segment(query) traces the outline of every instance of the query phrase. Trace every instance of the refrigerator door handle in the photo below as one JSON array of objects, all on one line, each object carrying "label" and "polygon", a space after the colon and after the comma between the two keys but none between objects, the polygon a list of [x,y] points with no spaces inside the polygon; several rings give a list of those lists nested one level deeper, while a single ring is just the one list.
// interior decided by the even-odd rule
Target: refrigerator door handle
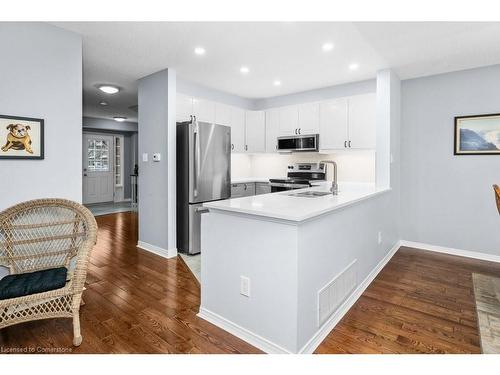
[{"label": "refrigerator door handle", "polygon": [[200,148],[198,130],[198,125],[196,121],[195,124],[193,133],[194,153],[195,153],[194,158],[194,164],[195,162],[194,171],[194,177],[193,181],[194,185],[193,191],[194,197],[198,197],[198,181],[200,173]]}]

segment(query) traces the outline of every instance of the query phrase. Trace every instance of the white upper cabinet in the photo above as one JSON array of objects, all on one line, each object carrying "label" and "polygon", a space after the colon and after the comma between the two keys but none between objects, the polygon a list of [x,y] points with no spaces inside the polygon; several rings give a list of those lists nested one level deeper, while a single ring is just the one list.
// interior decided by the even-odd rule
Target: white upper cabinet
[{"label": "white upper cabinet", "polygon": [[375,149],[376,145],[376,94],[365,94],[354,96],[349,98],[349,109],[348,116],[349,128],[348,147],[355,149]]},{"label": "white upper cabinet", "polygon": [[345,98],[340,98],[319,103],[319,110],[320,132],[319,140],[320,144],[320,149],[328,150],[329,149],[343,149],[347,147],[348,139],[348,100]]},{"label": "white upper cabinet", "polygon": [[217,124],[229,126],[231,125],[231,115],[232,107],[224,104],[216,103],[215,106],[215,123]]},{"label": "white upper cabinet", "polygon": [[285,107],[279,108],[279,136],[298,135],[298,106],[289,106]]},{"label": "white upper cabinet", "polygon": [[265,137],[265,115],[264,111],[246,111],[245,132],[245,151],[254,153],[259,152],[266,152]]},{"label": "white upper cabinet", "polygon": [[231,148],[232,152],[245,152],[245,110],[235,107],[231,107]]},{"label": "white upper cabinet", "polygon": [[176,121],[179,122],[189,121],[190,117],[193,113],[193,98],[189,96],[182,94],[176,93]]},{"label": "white upper cabinet", "polygon": [[193,98],[193,111],[198,121],[213,123],[215,122],[215,103],[211,101],[205,99]]},{"label": "white upper cabinet", "polygon": [[266,111],[265,117],[265,122],[266,152],[277,152],[277,138],[279,135],[279,124],[280,114],[278,109],[271,109]]},{"label": "white upper cabinet", "polygon": [[315,134],[319,133],[319,103],[306,103],[298,106],[298,135]]}]

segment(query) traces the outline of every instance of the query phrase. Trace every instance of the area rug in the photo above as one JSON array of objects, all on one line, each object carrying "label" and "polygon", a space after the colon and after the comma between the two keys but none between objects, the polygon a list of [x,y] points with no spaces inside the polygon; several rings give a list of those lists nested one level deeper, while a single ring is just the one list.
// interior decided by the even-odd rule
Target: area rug
[{"label": "area rug", "polygon": [[480,336],[481,346],[482,352],[486,354],[496,354],[500,353],[500,278],[474,273],[472,275],[473,279],[474,291]]}]

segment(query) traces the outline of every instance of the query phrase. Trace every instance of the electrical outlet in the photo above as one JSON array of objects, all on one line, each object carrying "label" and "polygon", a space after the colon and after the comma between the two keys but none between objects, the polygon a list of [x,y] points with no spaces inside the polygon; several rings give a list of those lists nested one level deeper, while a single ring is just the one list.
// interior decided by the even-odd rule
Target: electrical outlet
[{"label": "electrical outlet", "polygon": [[244,296],[250,297],[250,280],[249,278],[244,276],[240,276],[240,294]]},{"label": "electrical outlet", "polygon": [[380,245],[382,242],[382,233],[380,230],[378,233],[378,244]]}]

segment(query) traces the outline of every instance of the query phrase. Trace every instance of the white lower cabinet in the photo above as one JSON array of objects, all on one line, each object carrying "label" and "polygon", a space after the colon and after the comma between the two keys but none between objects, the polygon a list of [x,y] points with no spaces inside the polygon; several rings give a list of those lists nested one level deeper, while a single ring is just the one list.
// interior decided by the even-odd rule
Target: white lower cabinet
[{"label": "white lower cabinet", "polygon": [[265,138],[265,115],[264,111],[246,111],[245,132],[245,151],[253,153],[264,152],[266,151]]},{"label": "white lower cabinet", "polygon": [[272,109],[267,111],[266,112],[265,128],[266,148],[266,153],[272,153],[277,152],[277,146],[278,148],[277,140],[279,133],[279,109]]}]

